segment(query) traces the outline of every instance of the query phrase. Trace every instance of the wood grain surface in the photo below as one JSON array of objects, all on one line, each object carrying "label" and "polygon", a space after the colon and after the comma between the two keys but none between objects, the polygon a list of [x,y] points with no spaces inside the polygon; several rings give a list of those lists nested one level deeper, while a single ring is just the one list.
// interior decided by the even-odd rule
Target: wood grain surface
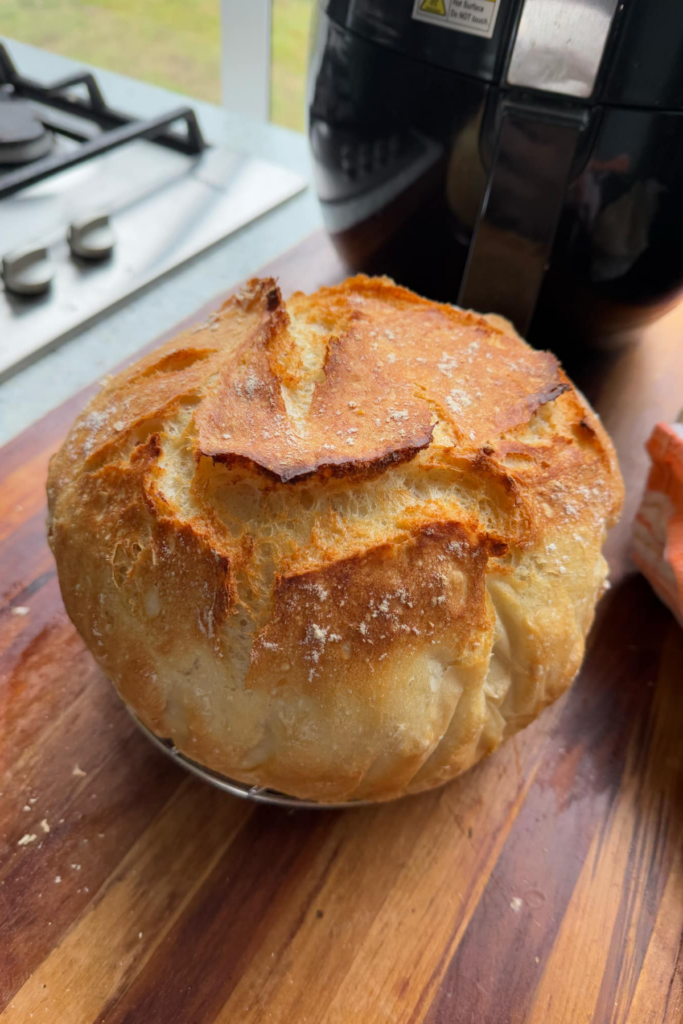
[{"label": "wood grain surface", "polygon": [[[618,353],[561,352],[567,370],[595,403],[617,444],[628,488],[626,514],[608,544],[613,586],[599,610],[584,668],[569,694],[484,763],[443,789],[390,805],[343,811],[289,811],[254,806],[215,791],[167,761],[140,735],[66,618],[44,532],[46,463],[88,395],[78,395],[0,452],[0,1024],[232,1024],[236,1022],[462,1024],[682,1024],[683,1012],[683,633],[628,562],[628,537],[647,469],[643,443],[657,419],[671,419],[683,404],[683,311],[681,306]],[[334,281],[344,273],[324,236],[315,236],[267,269],[280,275],[285,292]]]}]

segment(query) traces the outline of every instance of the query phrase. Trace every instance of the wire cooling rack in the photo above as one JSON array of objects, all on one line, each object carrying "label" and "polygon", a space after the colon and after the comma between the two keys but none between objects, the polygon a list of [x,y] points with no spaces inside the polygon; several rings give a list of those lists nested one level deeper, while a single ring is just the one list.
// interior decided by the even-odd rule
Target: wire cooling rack
[{"label": "wire cooling rack", "polygon": [[246,784],[230,778],[197,763],[179,751],[170,740],[163,739],[157,736],[128,708],[129,713],[138,727],[154,746],[175,762],[194,775],[217,788],[234,796],[260,803],[298,809],[336,809],[363,806],[371,803],[371,801],[356,800],[340,803],[325,803],[293,797],[265,788]]}]

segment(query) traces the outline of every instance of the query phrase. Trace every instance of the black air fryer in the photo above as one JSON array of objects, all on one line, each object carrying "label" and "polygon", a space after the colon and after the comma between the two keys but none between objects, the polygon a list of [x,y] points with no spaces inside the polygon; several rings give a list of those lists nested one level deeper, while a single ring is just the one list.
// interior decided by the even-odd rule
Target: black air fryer
[{"label": "black air fryer", "polygon": [[351,268],[386,274],[431,298],[503,314],[525,333],[536,310],[538,323],[552,324],[602,336],[648,321],[672,303],[683,286],[683,0],[408,0],[321,0],[311,59],[309,126],[317,188],[329,232]]}]

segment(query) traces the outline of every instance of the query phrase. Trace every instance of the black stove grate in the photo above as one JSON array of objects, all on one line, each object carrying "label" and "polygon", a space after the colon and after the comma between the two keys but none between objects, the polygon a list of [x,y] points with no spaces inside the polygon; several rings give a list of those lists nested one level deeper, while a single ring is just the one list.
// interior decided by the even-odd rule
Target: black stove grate
[{"label": "black stove grate", "polygon": [[[36,111],[45,127],[81,143],[78,147],[68,152],[44,156],[25,165],[0,174],[0,199],[41,181],[50,176],[136,139],[146,139],[171,149],[190,155],[200,154],[207,147],[192,107],[180,107],[158,117],[141,120],[109,107],[94,76],[88,72],[77,73],[46,86],[23,76],[17,70],[5,47],[0,43],[0,89],[9,87],[10,95],[34,101],[94,123],[102,130],[95,136],[84,134],[44,116],[42,111]],[[72,90],[77,86],[85,87],[87,99],[74,95]],[[169,130],[173,124],[184,122],[185,132]]]}]

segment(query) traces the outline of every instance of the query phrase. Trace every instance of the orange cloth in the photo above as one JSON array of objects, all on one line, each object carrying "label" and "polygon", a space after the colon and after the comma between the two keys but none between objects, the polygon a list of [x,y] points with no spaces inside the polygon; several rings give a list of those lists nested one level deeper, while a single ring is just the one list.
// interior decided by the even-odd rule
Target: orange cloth
[{"label": "orange cloth", "polygon": [[646,446],[653,461],[643,499],[635,522],[632,554],[635,563],[648,579],[659,596],[671,609],[683,627],[683,424],[658,424]]}]

